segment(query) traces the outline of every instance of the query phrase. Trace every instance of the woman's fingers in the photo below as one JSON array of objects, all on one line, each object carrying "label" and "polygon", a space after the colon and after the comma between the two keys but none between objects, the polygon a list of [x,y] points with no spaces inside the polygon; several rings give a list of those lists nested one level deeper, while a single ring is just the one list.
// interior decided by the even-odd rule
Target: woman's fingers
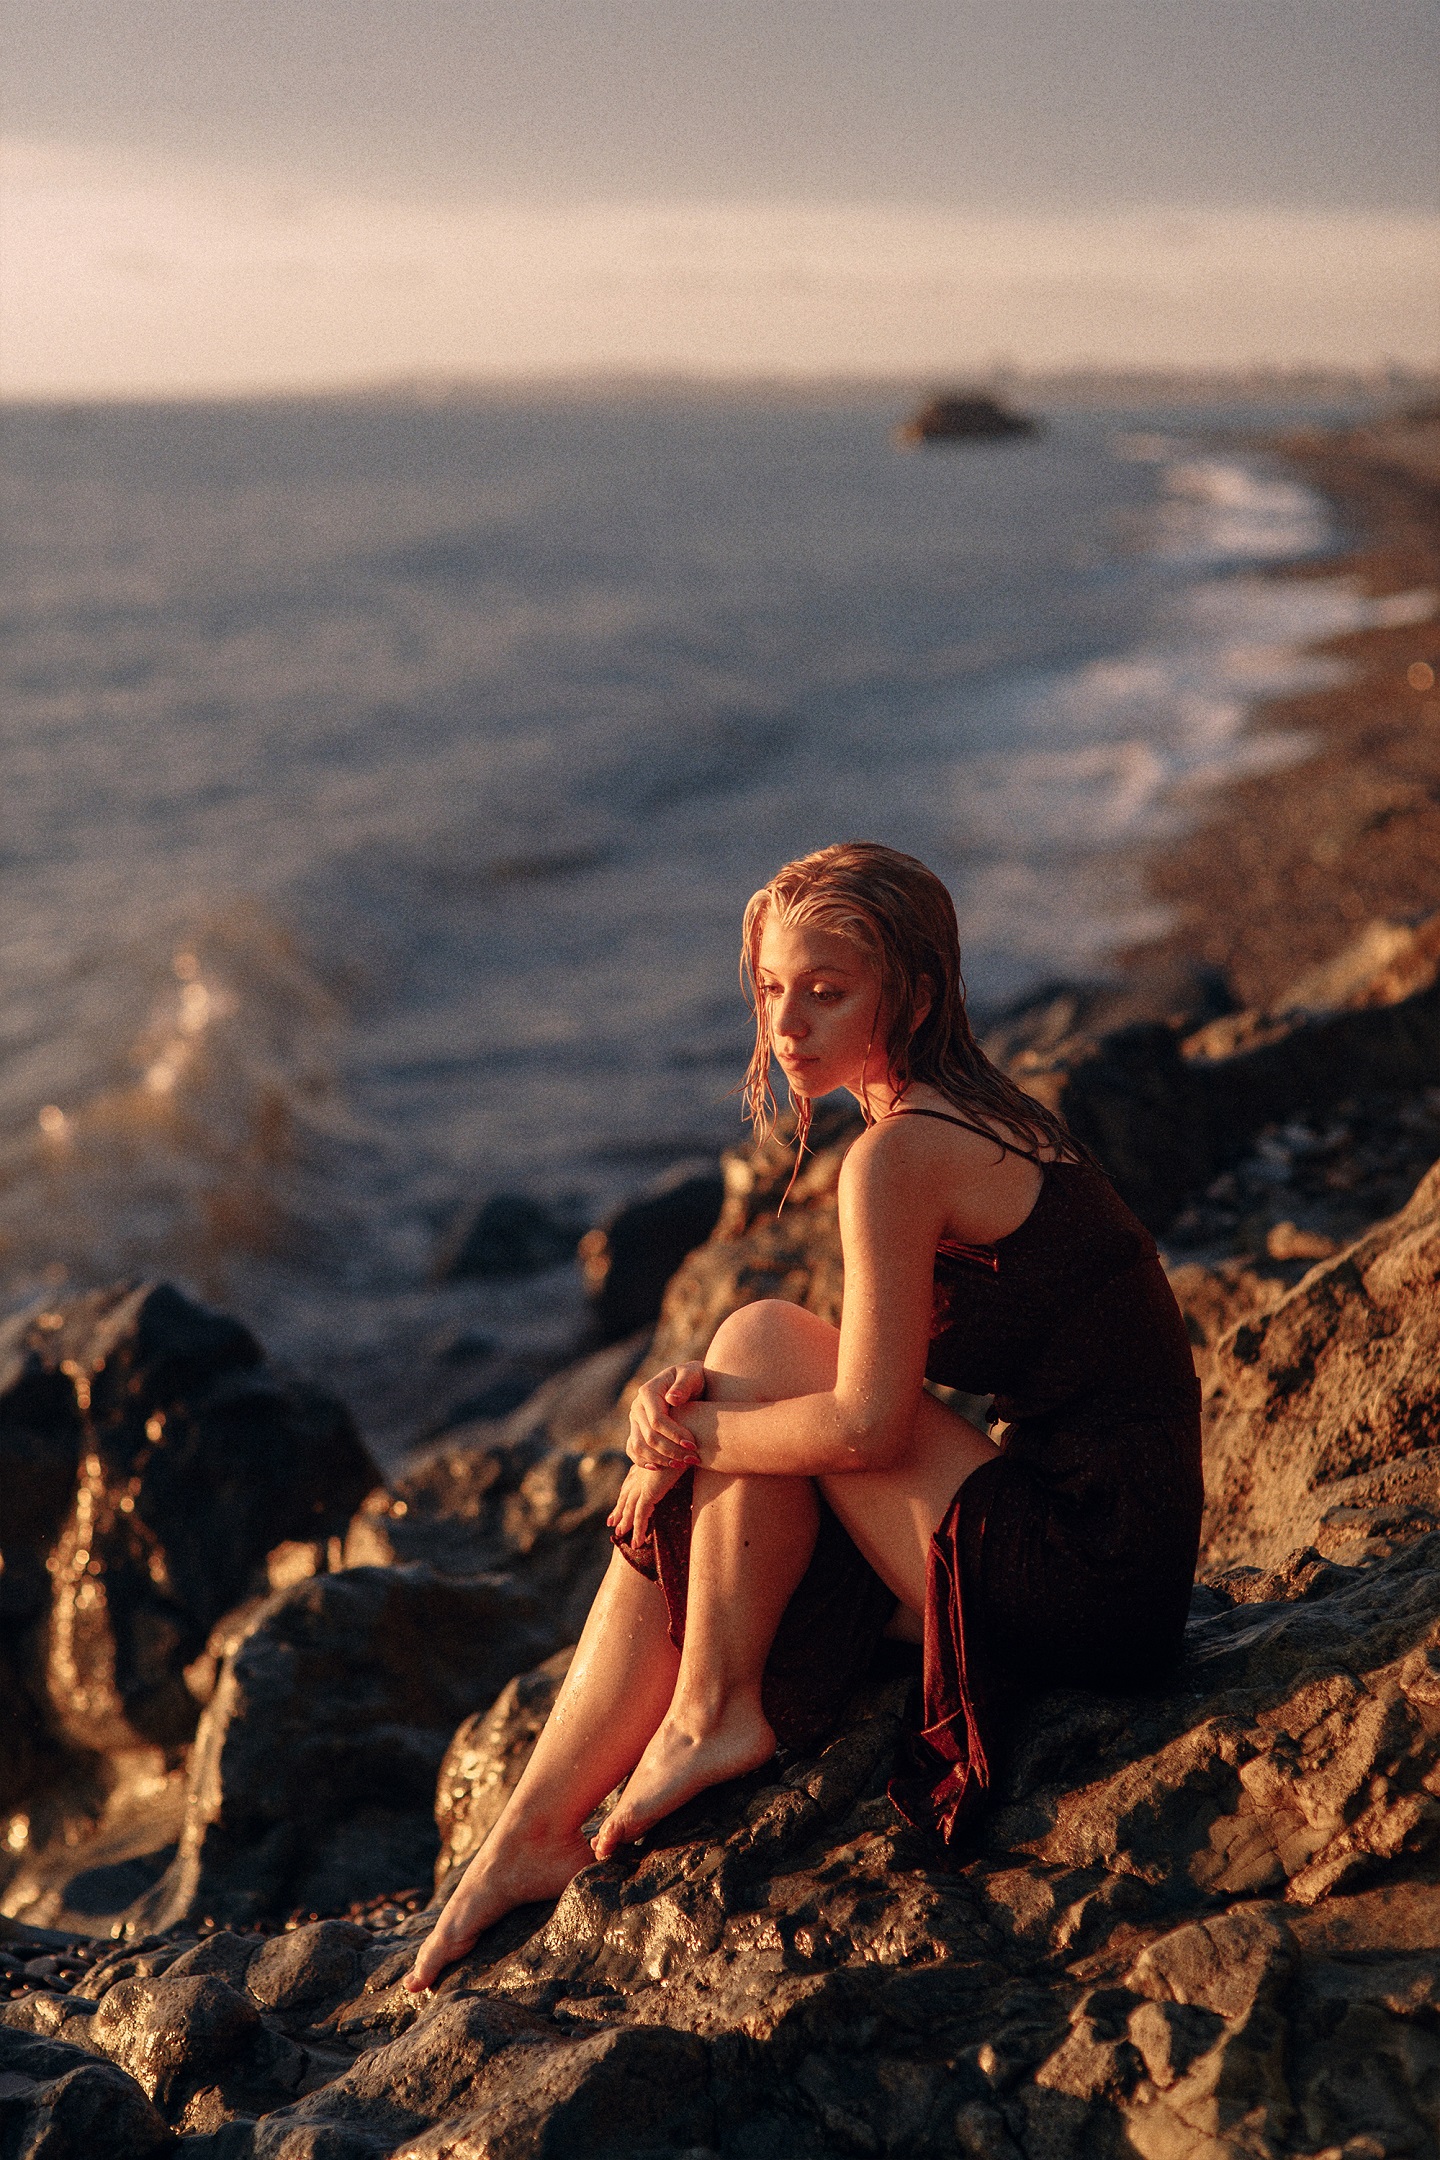
[{"label": "woman's fingers", "polygon": [[622,1543],[640,1547],[648,1542],[654,1508],[676,1481],[676,1473],[672,1471],[659,1473],[632,1469],[627,1475],[615,1505],[607,1519],[609,1526]]},{"label": "woman's fingers", "polygon": [[705,1387],[705,1368],[701,1362],[690,1362],[673,1369],[673,1376],[664,1392],[663,1400],[672,1406],[678,1407],[684,1403],[702,1398]]},{"label": "woman's fingers", "polygon": [[650,1435],[632,1430],[627,1443],[626,1451],[632,1463],[643,1469],[658,1470],[678,1470],[697,1466],[700,1458],[693,1442],[689,1441],[682,1445],[664,1436]]},{"label": "woman's fingers", "polygon": [[684,1467],[698,1463],[698,1450],[692,1434],[666,1413],[665,1396],[659,1382],[667,1377],[662,1375],[639,1391],[631,1407],[627,1451],[632,1461],[646,1468]]},{"label": "woman's fingers", "polygon": [[608,1525],[624,1543],[632,1543],[635,1509],[635,1495],[634,1472],[628,1474],[608,1519]]}]

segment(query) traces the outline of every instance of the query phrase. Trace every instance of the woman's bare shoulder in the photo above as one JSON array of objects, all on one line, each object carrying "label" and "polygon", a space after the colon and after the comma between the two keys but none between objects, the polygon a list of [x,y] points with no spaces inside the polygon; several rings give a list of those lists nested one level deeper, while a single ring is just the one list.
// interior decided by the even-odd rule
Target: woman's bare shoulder
[{"label": "woman's bare shoulder", "polygon": [[928,1118],[898,1113],[877,1120],[855,1139],[841,1164],[841,1186],[873,1188],[908,1185],[933,1179],[937,1165],[942,1162],[951,1168],[996,1158],[995,1144],[984,1136]]},{"label": "woman's bare shoulder", "polygon": [[1041,1179],[1040,1165],[1053,1151],[1032,1155],[1005,1144],[997,1134],[953,1124],[942,1118],[898,1113],[873,1125],[855,1142],[841,1170],[842,1210],[880,1211],[947,1234],[982,1242],[1012,1231],[1033,1206]]}]

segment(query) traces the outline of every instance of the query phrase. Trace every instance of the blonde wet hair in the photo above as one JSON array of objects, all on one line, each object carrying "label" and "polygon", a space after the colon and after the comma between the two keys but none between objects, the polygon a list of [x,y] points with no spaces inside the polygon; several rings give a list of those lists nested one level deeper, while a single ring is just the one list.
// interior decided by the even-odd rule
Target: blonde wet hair
[{"label": "blonde wet hair", "polygon": [[[884,1023],[888,1078],[897,1094],[919,1081],[933,1088],[951,1104],[963,1124],[1002,1147],[1039,1161],[1044,1153],[1069,1161],[1093,1161],[1056,1114],[1030,1096],[986,1057],[969,1024],[955,907],[946,886],[916,858],[876,843],[852,840],[824,848],[784,865],[748,902],[742,922],[740,977],[755,1020],[756,1040],[741,1091],[757,1143],[774,1129],[778,1110],[770,1085],[772,1045],[766,996],[759,983],[759,949],[765,926],[772,918],[786,927],[810,925],[846,937],[876,966],[879,980],[877,1023]],[[810,1128],[813,1105],[792,1090],[798,1174]]]}]

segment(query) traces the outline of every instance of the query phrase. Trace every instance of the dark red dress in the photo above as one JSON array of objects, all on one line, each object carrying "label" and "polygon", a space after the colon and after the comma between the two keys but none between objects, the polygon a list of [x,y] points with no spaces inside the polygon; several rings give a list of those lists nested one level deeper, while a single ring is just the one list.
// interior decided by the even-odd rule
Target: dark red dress
[{"label": "dark red dress", "polygon": [[[1004,1706],[1047,1686],[1074,1684],[1122,1690],[1155,1682],[1179,1654],[1197,1557],[1202,1503],[1199,1392],[1186,1331],[1151,1238],[1100,1172],[1080,1163],[1044,1163],[1042,1188],[1029,1217],[993,1247],[944,1248],[937,1254],[929,1379],[993,1398],[1005,1428],[1000,1451],[962,1484],[931,1542],[924,1623],[924,1715],[891,1795],[910,1819],[950,1839],[990,1782],[995,1720]],[[764,1705],[779,1738],[790,1745],[812,1740],[836,1719],[896,1603],[825,1507],[815,1556],[786,1612],[767,1666]],[[683,1640],[691,1481],[687,1474],[655,1510],[651,1547],[625,1555],[665,1589],[675,1643]]]}]

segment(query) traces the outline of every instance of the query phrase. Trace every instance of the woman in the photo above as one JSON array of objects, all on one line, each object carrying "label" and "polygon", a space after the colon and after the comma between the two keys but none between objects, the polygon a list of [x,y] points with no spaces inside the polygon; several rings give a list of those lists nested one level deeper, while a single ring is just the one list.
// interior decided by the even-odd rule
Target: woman
[{"label": "woman", "polygon": [[[699,1791],[764,1763],[780,1738],[806,1737],[841,1705],[884,1626],[925,1643],[925,1722],[893,1796],[911,1819],[950,1839],[987,1783],[996,1711],[1044,1684],[1145,1685],[1179,1648],[1198,1546],[1201,1500],[1198,1392],[1186,1333],[1150,1238],[1059,1120],[988,1063],[969,1030],[953,905],[943,885],[915,859],[869,843],[844,843],[789,864],[748,904],[741,962],[757,1018],[746,1105],[760,1135],[772,1121],[771,1058],[784,1071],[797,1112],[799,1165],[814,1099],[845,1087],[859,1100],[868,1126],[844,1158],[838,1196],[846,1291],[840,1330],[791,1304],[762,1300],[723,1322],[703,1363],[663,1371],[640,1388],[630,1415],[629,1473],[610,1522],[617,1548],[550,1719],[508,1805],[421,1949],[407,1984],[419,1991],[514,1905],[554,1897],[592,1857],[606,1858]],[[993,1397],[1005,1427],[999,1443],[925,1390],[925,1378]],[[629,1783],[590,1847],[580,1826],[627,1773]]]}]

